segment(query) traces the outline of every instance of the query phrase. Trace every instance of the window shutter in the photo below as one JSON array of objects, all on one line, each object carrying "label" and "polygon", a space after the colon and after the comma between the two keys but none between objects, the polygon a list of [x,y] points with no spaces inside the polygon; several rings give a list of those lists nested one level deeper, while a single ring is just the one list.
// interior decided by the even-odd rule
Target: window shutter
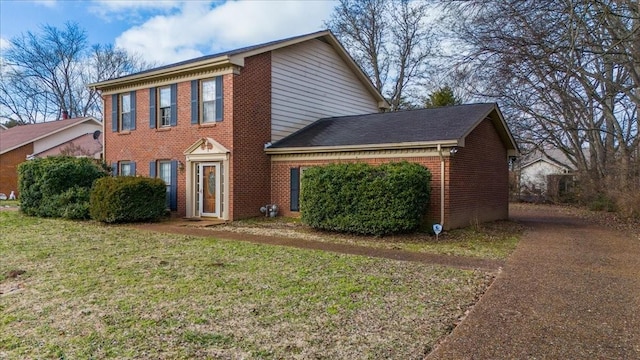
[{"label": "window shutter", "polygon": [[215,107],[216,111],[215,118],[216,121],[222,121],[223,119],[223,76],[217,76],[215,82],[216,80],[216,100]]},{"label": "window shutter", "polygon": [[154,87],[149,89],[149,124],[150,128],[156,128],[156,88]]},{"label": "window shutter", "polygon": [[151,178],[155,178],[156,176],[156,161],[150,161],[149,166],[149,177]]},{"label": "window shutter", "polygon": [[112,176],[117,176],[118,174],[118,162],[112,162],[111,165],[111,170]]},{"label": "window shutter", "polygon": [[135,162],[131,162],[131,175],[134,176],[136,175],[136,164]]},{"label": "window shutter", "polygon": [[131,109],[131,123],[130,130],[135,130],[136,128],[136,93],[137,92],[133,91],[130,93]]},{"label": "window shutter", "polygon": [[300,175],[299,168],[291,168],[290,171],[290,211],[299,211],[299,204],[300,186],[299,188],[300,180]]},{"label": "window shutter", "polygon": [[111,96],[112,106],[112,131],[117,133],[118,129],[118,96],[119,95],[115,94]]},{"label": "window shutter", "polygon": [[174,211],[177,210],[177,180],[178,174],[177,176],[178,161],[176,160],[172,160],[171,163],[171,176],[170,199],[170,210]]},{"label": "window shutter", "polygon": [[199,96],[198,89],[199,85],[199,81],[197,80],[192,80],[191,83],[191,124],[198,124],[199,120],[198,118],[199,116],[199,103],[198,105]]},{"label": "window shutter", "polygon": [[177,84],[172,84],[170,88],[171,88],[171,110],[170,126],[177,126]]}]

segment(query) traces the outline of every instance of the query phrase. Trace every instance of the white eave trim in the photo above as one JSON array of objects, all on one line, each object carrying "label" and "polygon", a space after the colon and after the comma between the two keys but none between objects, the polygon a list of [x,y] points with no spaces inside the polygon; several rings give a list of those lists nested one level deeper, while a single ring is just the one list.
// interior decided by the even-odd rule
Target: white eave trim
[{"label": "white eave trim", "polygon": [[164,77],[207,69],[218,66],[229,65],[229,64],[243,66],[244,62],[242,58],[241,65],[236,63],[239,62],[237,58],[232,58],[226,55],[215,58],[202,60],[197,62],[190,63],[154,70],[120,78],[94,83],[88,84],[87,87],[100,90],[113,86],[126,86],[130,84],[152,80],[153,80],[159,77]]},{"label": "white eave trim", "polygon": [[398,149],[434,148],[438,146],[445,147],[464,146],[464,140],[444,140],[440,141],[420,142],[393,143],[381,144],[354,145],[332,146],[306,147],[269,148],[264,151],[269,155],[284,154],[317,153],[340,152],[346,152],[361,151],[365,150],[370,151],[374,151]]}]

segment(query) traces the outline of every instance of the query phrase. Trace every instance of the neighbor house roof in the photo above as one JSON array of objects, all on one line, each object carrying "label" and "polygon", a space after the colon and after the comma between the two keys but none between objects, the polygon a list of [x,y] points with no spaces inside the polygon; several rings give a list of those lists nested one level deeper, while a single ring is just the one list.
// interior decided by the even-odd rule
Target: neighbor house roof
[{"label": "neighbor house roof", "polygon": [[86,122],[94,122],[101,125],[99,121],[91,117],[85,117],[81,118],[73,118],[64,120],[16,126],[0,132],[0,155],[20,147],[60,132],[77,125]]},{"label": "neighbor house roof", "polygon": [[340,151],[344,149],[382,148],[399,148],[421,146],[464,146],[464,139],[483,120],[489,118],[494,124],[507,149],[515,155],[518,148],[506,124],[496,103],[481,103],[426,109],[327,118],[321,119],[277,142],[267,149],[267,153],[291,152]]},{"label": "neighbor house roof", "polygon": [[[569,170],[577,170],[576,166],[572,163],[564,152],[560,149],[555,148],[553,149],[535,150],[523,157],[521,162],[522,164],[521,168],[525,168],[533,164],[541,161],[559,167]],[[588,152],[588,149],[583,150]]]},{"label": "neighbor house roof", "polygon": [[158,67],[133,74],[87,85],[98,90],[109,91],[115,87],[132,86],[143,84],[148,81],[177,74],[194,73],[215,67],[225,67],[232,66],[243,67],[245,58],[255,55],[278,49],[315,39],[323,41],[332,46],[362,83],[366,86],[368,90],[377,100],[380,108],[389,108],[388,103],[380,93],[373,85],[371,81],[344,48],[330,30],[324,30],[316,32],[283,39],[221,52],[163,66]]}]

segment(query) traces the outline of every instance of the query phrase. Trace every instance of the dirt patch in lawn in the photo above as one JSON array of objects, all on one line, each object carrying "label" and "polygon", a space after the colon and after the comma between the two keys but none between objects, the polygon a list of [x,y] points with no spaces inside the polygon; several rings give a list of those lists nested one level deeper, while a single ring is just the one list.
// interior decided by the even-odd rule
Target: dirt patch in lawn
[{"label": "dirt patch in lawn", "polygon": [[[425,251],[440,245],[445,247],[448,243],[455,243],[457,238],[453,235],[441,237],[439,245],[434,236],[426,234],[410,234],[383,238],[338,234],[313,230],[290,219],[253,219],[248,221],[240,221],[229,224],[210,226],[202,226],[196,222],[188,221],[170,221],[161,223],[141,224],[134,226],[139,229],[176,234],[211,237],[265,244],[326,251],[330,252],[416,262],[449,266],[462,269],[476,269],[493,272],[499,270],[504,265],[504,260],[445,253],[431,252]],[[503,226],[507,227],[515,234],[522,230],[518,224],[504,222]]]}]

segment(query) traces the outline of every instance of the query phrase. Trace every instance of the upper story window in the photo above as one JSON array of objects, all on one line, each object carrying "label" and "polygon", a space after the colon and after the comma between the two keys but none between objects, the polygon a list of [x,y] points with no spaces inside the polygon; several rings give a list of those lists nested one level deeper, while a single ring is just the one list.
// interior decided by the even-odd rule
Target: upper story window
[{"label": "upper story window", "polygon": [[202,112],[202,122],[204,123],[215,122],[216,92],[215,80],[211,79],[209,80],[204,80],[201,82]]},{"label": "upper story window", "polygon": [[158,127],[163,127],[170,126],[171,116],[171,87],[164,87],[159,89],[159,96],[158,94],[159,99],[158,104],[159,102],[159,111],[158,116],[159,122]]},{"label": "upper story window", "polygon": [[168,86],[157,88],[149,88],[149,124],[150,128],[172,127],[177,125],[177,87],[176,83]]},{"label": "upper story window", "polygon": [[219,76],[211,79],[196,80],[192,81],[191,88],[191,117],[192,115],[191,123],[196,124],[200,123],[203,124],[219,122],[223,120],[223,77]]},{"label": "upper story window", "polygon": [[120,120],[121,124],[119,125],[121,130],[131,130],[131,94],[122,94],[120,98],[121,99]]},{"label": "upper story window", "polygon": [[111,102],[112,100],[112,131],[116,132],[121,131],[126,131],[135,130],[136,126],[136,92],[128,92],[126,93],[112,95]]}]

